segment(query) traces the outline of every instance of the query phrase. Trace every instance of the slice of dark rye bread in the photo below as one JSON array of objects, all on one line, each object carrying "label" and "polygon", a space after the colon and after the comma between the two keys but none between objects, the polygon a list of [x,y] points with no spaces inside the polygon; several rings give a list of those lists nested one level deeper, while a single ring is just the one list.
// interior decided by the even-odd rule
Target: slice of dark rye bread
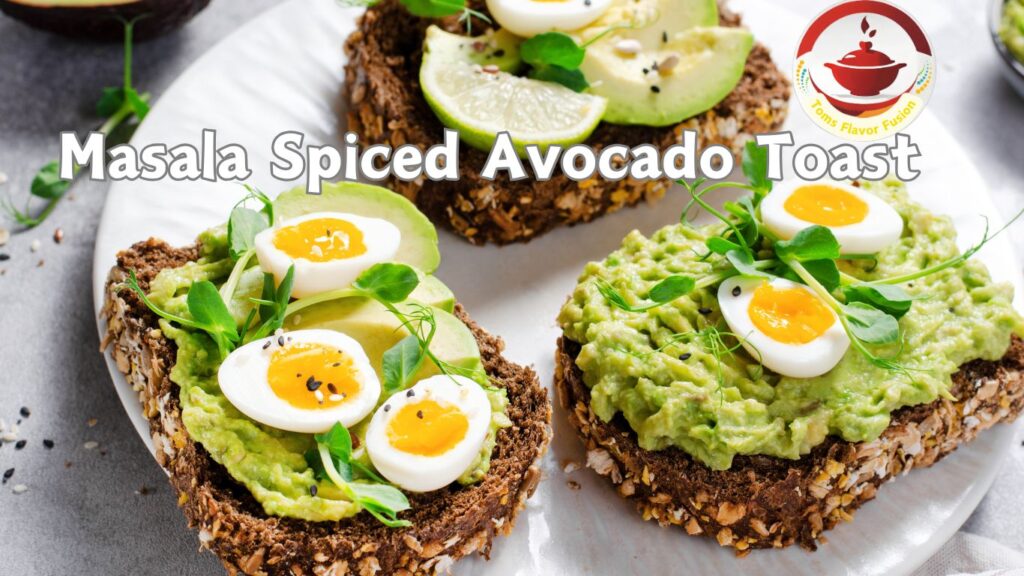
[{"label": "slice of dark rye bread", "polygon": [[[492,182],[480,177],[487,153],[463,145],[460,150],[460,179],[436,182],[422,178],[411,183],[393,179],[386,184],[412,201],[435,222],[478,244],[527,241],[559,225],[581,223],[644,200],[652,201],[665,195],[670,182],[634,180],[608,181],[597,176],[577,182],[559,172],[545,183],[529,178],[512,182],[505,173]],[[383,0],[368,10],[344,45],[348,60],[343,94],[348,104],[347,129],[358,133],[364,144],[416,145],[423,150],[440,142],[444,128],[423,97],[418,80],[425,29],[434,22],[453,32],[465,32],[454,17],[442,20],[422,19],[411,15],[397,0]],[[732,93],[710,111],[670,127],[621,126],[602,123],[585,143],[597,149],[613,143],[629,145],[653,144],[661,150],[680,141],[683,129],[697,131],[699,146],[722,144],[738,154],[750,135],[777,130],[787,115],[790,90],[786,76],[775,66],[766,47],[756,44],[748,59],[743,77]],[[740,18],[722,9],[721,19],[724,25],[739,26]],[[486,12],[483,0],[470,0],[471,7]],[[486,25],[476,20],[473,30],[482,31]]]},{"label": "slice of dark rye bread", "polygon": [[198,258],[198,247],[172,248],[162,241],[151,239],[119,254],[108,280],[103,314],[108,322],[103,348],[112,347],[113,359],[140,397],[150,428],[158,462],[169,474],[171,483],[191,527],[198,529],[201,545],[217,553],[229,574],[348,575],[444,573],[457,558],[476,552],[488,555],[493,537],[510,533],[516,515],[540,481],[540,460],[550,440],[550,403],[533,370],[509,362],[501,356],[503,342],[479,328],[459,305],[455,314],[471,329],[478,342],[486,372],[509,393],[508,414],[514,425],[500,430],[488,473],[480,483],[467,487],[453,486],[427,494],[409,495],[412,509],[400,515],[413,523],[411,528],[389,529],[364,513],[340,522],[312,522],[268,516],[247,489],[234,481],[187,432],[181,420],[177,386],[167,377],[177,358],[175,344],[161,336],[156,317],[130,291],[119,289],[129,269],[135,270],[143,290],[161,269],[178,267]]},{"label": "slice of dark rye bread", "polygon": [[559,400],[586,446],[588,466],[613,480],[620,495],[634,501],[645,519],[683,527],[688,534],[714,537],[721,546],[732,546],[741,556],[754,548],[781,548],[795,543],[813,551],[825,532],[843,520],[851,520],[855,509],[874,497],[879,486],[915,468],[930,466],[996,423],[1013,421],[1024,407],[1024,341],[1015,336],[1008,351],[1000,361],[974,361],[963,365],[953,377],[952,394],[955,400],[939,399],[932,403],[900,409],[893,414],[891,423],[878,440],[870,442],[848,442],[831,437],[798,461],[762,456],[737,456],[730,470],[714,471],[677,448],[651,452],[638,447],[636,436],[621,414],[607,424],[590,411],[590,394],[575,360],[581,348],[578,343],[561,337],[556,355],[555,384]]}]

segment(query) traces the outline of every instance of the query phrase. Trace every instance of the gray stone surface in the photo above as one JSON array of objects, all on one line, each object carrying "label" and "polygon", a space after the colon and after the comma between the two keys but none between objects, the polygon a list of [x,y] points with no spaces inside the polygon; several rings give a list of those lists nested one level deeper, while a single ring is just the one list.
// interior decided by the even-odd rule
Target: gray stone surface
[{"label": "gray stone surface", "polygon": [[[0,574],[222,574],[212,554],[197,554],[198,542],[188,530],[164,476],[134,432],[117,399],[99,354],[90,291],[93,238],[104,199],[105,185],[81,181],[51,219],[39,229],[15,236],[0,252],[12,256],[0,265],[0,414],[9,426],[19,418],[19,408],[26,405],[33,413],[18,426],[27,446],[18,452],[11,443],[0,447],[0,471],[15,467],[14,477],[0,488]],[[57,153],[57,132],[68,129],[87,130],[97,122],[90,110],[101,87],[119,82],[120,47],[70,41],[33,30],[0,16],[0,169],[10,180],[0,186],[0,194],[22,198],[34,171]],[[973,161],[981,168],[1001,207],[1009,214],[1024,206],[1024,104],[1000,78],[979,0],[959,0],[941,3],[911,2],[937,47],[941,73],[930,107],[960,137]],[[197,57],[244,22],[275,2],[271,0],[218,0],[183,31],[137,47],[136,83],[157,96]],[[1016,445],[993,489],[963,529],[1024,549],[1024,527],[1018,512],[1024,500],[1024,448]],[[1024,254],[1024,226],[1012,232],[1019,254]],[[57,226],[64,229],[64,242],[58,246],[51,238]],[[29,487],[22,495],[11,493],[18,483]],[[807,10],[805,2],[790,0],[794,8]],[[43,448],[43,439],[55,440],[53,450]],[[38,253],[30,249],[35,239],[41,244]]]}]

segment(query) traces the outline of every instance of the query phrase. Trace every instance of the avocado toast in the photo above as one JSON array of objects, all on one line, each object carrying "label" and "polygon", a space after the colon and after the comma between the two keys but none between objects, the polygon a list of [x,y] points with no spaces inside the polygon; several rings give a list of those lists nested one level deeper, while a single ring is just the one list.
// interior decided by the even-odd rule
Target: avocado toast
[{"label": "avocado toast", "polygon": [[[635,502],[645,519],[684,528],[687,534],[709,536],[743,554],[755,548],[779,548],[796,544],[813,551],[826,530],[847,519],[886,482],[917,467],[929,466],[991,426],[1014,420],[1024,407],[1022,321],[1011,305],[1012,287],[992,282],[982,264],[970,258],[991,236],[963,253],[957,251],[952,223],[908,200],[902,183],[841,184],[783,183],[773,190],[755,177],[748,199],[726,204],[717,223],[699,228],[684,221],[646,237],[635,231],[606,260],[589,264],[559,318],[564,334],[557,346],[555,384],[559,400],[588,451],[588,465],[617,485],[619,494]],[[780,224],[786,215],[802,214],[805,226],[793,234]],[[803,206],[846,206],[825,216],[801,210]],[[690,188],[696,203],[704,202],[702,189]],[[855,227],[870,220],[873,224],[863,236]],[[865,243],[864,253],[844,249]]]},{"label": "avocado toast", "polygon": [[[527,241],[559,225],[585,222],[643,200],[653,201],[665,195],[669,181],[627,179],[611,181],[596,177],[574,182],[559,171],[546,182],[529,178],[512,182],[505,173],[493,181],[482,178],[480,172],[488,153],[464,144],[460,150],[460,175],[457,181],[389,182],[391,187],[416,203],[436,224],[447,227],[476,244]],[[423,150],[441,142],[444,123],[425,97],[420,81],[424,41],[432,24],[450,33],[464,33],[463,22],[454,17],[439,19],[413,16],[398,0],[384,0],[370,7],[344,46],[348,57],[344,89],[348,107],[348,129],[359,134],[365,144],[415,145]],[[737,154],[750,135],[776,130],[784,120],[788,109],[789,85],[764,46],[754,43],[735,82],[726,88],[721,99],[689,117],[667,124],[658,118],[643,117],[633,124],[620,117],[619,123],[601,122],[583,142],[596,149],[613,143],[631,146],[649,143],[662,150],[681,141],[683,130],[695,130],[699,146],[723,144]],[[483,51],[481,63],[507,68],[508,47],[492,47]],[[652,87],[644,86],[644,99],[658,97],[667,101],[681,101],[652,80]],[[723,9],[713,14],[723,27],[739,27],[739,18]],[[476,35],[493,26],[473,17],[473,30]],[[595,80],[591,92],[610,88],[611,82]],[[468,4],[480,14],[489,14],[482,1]],[[603,30],[609,27],[600,21],[590,27]],[[567,97],[588,96],[584,93],[567,92]],[[648,67],[645,71],[656,79],[659,75]],[[652,26],[640,30],[644,33],[657,29]],[[584,73],[590,66],[585,59]],[[619,109],[629,110],[626,102]]]},{"label": "avocado toast", "polygon": [[[456,559],[474,552],[488,554],[494,535],[510,533],[516,515],[540,480],[539,462],[550,437],[548,400],[533,371],[503,359],[502,342],[474,324],[446,287],[429,274],[438,262],[433,227],[405,200],[384,189],[344,183],[312,198],[299,191],[282,194],[268,209],[269,233],[277,246],[312,214],[357,222],[365,234],[352,233],[342,247],[349,251],[361,237],[370,252],[379,239],[357,215],[395,222],[402,235],[394,261],[376,265],[392,273],[418,269],[405,285],[406,294],[390,294],[396,314],[367,294],[385,294],[396,285],[380,274],[370,289],[366,270],[350,285],[367,287],[362,295],[327,290],[289,300],[280,329],[273,322],[261,333],[245,318],[237,346],[227,337],[228,354],[220,356],[216,333],[188,326],[207,317],[196,304],[205,278],[224,291],[235,269],[244,270],[236,292],[243,295],[260,277],[278,291],[290,283],[292,295],[309,286],[311,264],[297,259],[283,278],[275,279],[267,252],[258,253],[259,265],[247,260],[251,244],[231,241],[243,237],[256,212],[232,213],[230,230],[220,227],[204,233],[194,247],[174,248],[152,238],[121,253],[107,283],[105,347],[109,347],[119,369],[138,392],[150,426],[157,460],[167,471],[191,526],[198,530],[201,544],[217,553],[229,573],[261,574],[434,573],[447,571]],[[345,421],[344,410],[354,408],[379,373],[381,396],[367,406],[373,413],[309,433],[295,433],[327,414]],[[352,339],[324,352],[338,355],[311,370],[301,347],[331,340],[323,335]],[[257,405],[263,375],[279,399],[305,403],[305,411],[295,412],[280,402]],[[360,349],[369,363],[353,389],[336,370],[361,369]],[[433,466],[460,450],[468,457],[453,466]],[[242,369],[242,394],[230,393],[236,369]],[[287,390],[280,391],[275,365],[302,374],[282,374]],[[483,397],[485,413],[459,403]],[[416,358],[420,346],[420,362],[391,362],[397,349],[404,358]],[[264,375],[251,370],[262,358],[270,362]],[[234,314],[245,297],[230,297],[228,309]],[[386,424],[383,436],[374,432],[378,419]],[[477,444],[461,446],[479,431]],[[252,314],[262,327],[263,309]],[[404,454],[415,466],[402,468]],[[431,335],[419,342],[411,332]],[[447,402],[444,388],[457,390]],[[411,310],[431,312],[417,317]]]}]

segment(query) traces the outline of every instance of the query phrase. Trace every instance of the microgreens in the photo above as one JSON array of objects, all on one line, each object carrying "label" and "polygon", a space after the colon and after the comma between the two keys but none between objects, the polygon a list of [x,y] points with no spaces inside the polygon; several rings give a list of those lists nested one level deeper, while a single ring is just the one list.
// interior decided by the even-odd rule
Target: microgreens
[{"label": "microgreens", "polygon": [[[130,270],[126,286],[134,292],[146,307],[163,319],[187,328],[204,332],[214,341],[222,358],[226,357],[238,345],[271,335],[282,326],[293,283],[294,267],[290,267],[280,285],[275,288],[273,276],[268,274],[264,276],[264,286],[262,298],[253,302],[260,306],[249,313],[240,331],[226,303],[231,297],[224,298],[212,283],[204,280],[191,283],[186,298],[187,308],[191,319],[167,312],[154,304],[139,285],[134,270]],[[261,323],[254,331],[249,331],[258,313]]]},{"label": "microgreens", "polygon": [[577,92],[581,92],[590,86],[579,67],[583,63],[588,47],[615,30],[632,27],[630,25],[621,24],[609,27],[583,44],[579,44],[570,36],[561,32],[549,32],[540,34],[524,41],[520,46],[520,53],[522,60],[531,66],[527,76],[533,79],[558,83]]},{"label": "microgreens", "polygon": [[[97,115],[108,118],[97,130],[107,137],[126,121],[133,119],[140,123],[149,112],[148,94],[138,92],[132,85],[132,54],[134,21],[126,21],[124,25],[124,65],[123,82],[121,86],[104,88],[96,107]],[[9,197],[2,198],[0,205],[10,218],[20,225],[28,229],[38,226],[50,216],[71,185],[72,180],[64,180],[59,177],[59,163],[54,160],[44,165],[35,175],[31,183],[29,196],[26,200],[24,208],[17,208]],[[34,215],[31,206],[32,198],[37,198],[46,202],[41,211]],[[75,164],[72,171],[76,176],[82,167]]]},{"label": "microgreens", "polygon": [[[963,253],[920,271],[899,276],[865,281],[841,272],[837,264],[840,260],[877,259],[873,254],[842,255],[840,244],[831,230],[822,226],[809,226],[787,240],[780,239],[764,228],[760,215],[760,203],[771,190],[772,182],[767,177],[767,152],[751,141],[745,147],[741,166],[749,183],[721,182],[705,185],[703,178],[691,183],[679,181],[691,197],[679,221],[686,226],[692,224],[691,209],[698,207],[709,213],[724,226],[722,233],[706,240],[707,253],[700,257],[703,262],[715,256],[712,274],[684,284],[671,276],[661,283],[672,281],[672,286],[689,287],[686,291],[666,289],[656,294],[652,289],[647,302],[633,306],[628,303],[623,295],[602,279],[597,280],[598,289],[610,305],[628,312],[643,312],[671,301],[695,288],[708,288],[732,276],[771,278],[777,276],[805,284],[836,314],[853,347],[873,365],[910,377],[911,370],[896,360],[902,352],[903,341],[899,321],[911,308],[914,301],[925,297],[910,294],[899,285],[961,265],[1024,213],[1018,213],[1001,229],[990,235],[987,225],[982,239]],[[725,202],[720,211],[705,200],[707,193],[723,188],[741,189],[752,193],[734,202]],[[897,353],[890,356],[879,355],[870,347],[898,345]],[[737,348],[711,343],[705,343],[705,349],[732,352]],[[766,247],[775,254],[769,259],[756,260]],[[707,328],[692,334],[703,337]]]},{"label": "microgreens", "polygon": [[598,289],[608,302],[621,309],[630,312],[640,312],[652,309],[674,300],[692,291],[696,284],[693,278],[679,275],[672,275],[659,282],[649,290],[647,301],[639,305],[630,305],[618,291],[603,279],[599,279],[597,285]]},{"label": "microgreens", "polygon": [[[398,513],[410,508],[408,500],[400,490],[386,482],[369,467],[363,464],[353,456],[353,445],[350,433],[342,424],[336,423],[328,432],[314,435],[316,447],[305,454],[306,460],[318,480],[329,480],[338,487],[347,498],[371,514],[384,525],[393,528],[411,526],[410,521],[397,519]],[[357,480],[367,480],[374,483],[365,483]]]}]

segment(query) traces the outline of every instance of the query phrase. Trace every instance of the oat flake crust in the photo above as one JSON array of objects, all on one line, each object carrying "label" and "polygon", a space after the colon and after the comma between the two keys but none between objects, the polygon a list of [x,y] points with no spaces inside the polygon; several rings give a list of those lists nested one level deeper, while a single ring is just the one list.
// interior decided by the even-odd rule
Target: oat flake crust
[{"label": "oat flake crust", "polygon": [[638,446],[635,434],[620,415],[607,424],[590,411],[590,394],[574,361],[580,350],[579,343],[560,337],[556,359],[555,385],[560,402],[587,449],[587,465],[616,484],[619,494],[634,502],[645,520],[682,527],[687,534],[709,536],[743,556],[754,548],[780,548],[796,544],[811,551],[826,540],[823,532],[852,517],[856,509],[875,496],[880,485],[917,467],[928,467],[997,423],[1014,421],[1024,407],[1024,341],[1015,336],[1006,354],[1000,361],[971,361],[954,374],[951,392],[956,400],[940,399],[925,405],[906,407],[893,413],[891,424],[877,441],[853,443],[831,437],[798,461],[762,456],[737,456],[730,470],[714,471],[681,450],[645,451]]},{"label": "oat flake crust", "polygon": [[[504,174],[492,182],[480,177],[487,153],[462,145],[459,152],[460,172],[459,181],[433,182],[424,178],[408,183],[393,178],[387,186],[415,202],[434,222],[448,228],[475,244],[493,243],[502,244],[527,241],[558,226],[585,222],[627,206],[663,197],[670,182],[627,179],[615,182],[596,177],[576,182],[559,173],[546,182],[512,181]],[[455,33],[463,30],[454,17],[441,20],[424,19],[413,16],[396,0],[383,0],[367,11],[345,43],[347,59],[343,97],[347,105],[347,129],[360,135],[362,144],[415,145],[423,150],[439,143],[444,129],[424,99],[418,81],[425,29],[434,22]],[[698,132],[698,148],[720,143],[738,155],[746,141],[756,134],[778,130],[788,113],[789,83],[764,46],[755,43],[738,86],[721,102],[709,111],[671,127],[620,126],[602,123],[585,143],[599,150],[603,145],[617,143],[632,146],[648,143],[663,149],[680,141],[683,129]],[[722,25],[740,26],[740,18],[724,9],[720,9]],[[470,0],[473,9],[487,13],[483,0]],[[487,24],[474,19],[474,34],[485,29]]]},{"label": "oat flake crust", "polygon": [[503,342],[477,326],[459,305],[455,313],[471,329],[478,342],[486,371],[509,392],[508,412],[514,426],[500,430],[490,469],[483,481],[470,487],[453,486],[427,494],[409,496],[413,509],[401,515],[413,523],[413,527],[389,530],[364,514],[343,521],[317,523],[267,516],[251,495],[190,438],[181,421],[177,386],[167,376],[176,358],[174,343],[161,336],[156,317],[129,291],[119,289],[130,268],[135,270],[143,290],[161,269],[180,266],[199,257],[197,247],[175,248],[152,238],[120,253],[108,280],[103,315],[109,324],[102,348],[111,348],[116,364],[139,395],[156,450],[156,459],[166,471],[190,526],[198,530],[201,546],[216,552],[229,574],[331,576],[389,574],[413,575],[445,573],[458,558],[477,552],[487,556],[494,536],[510,534],[515,517],[540,480],[540,460],[550,440],[550,403],[533,370],[509,362],[501,356]]}]

